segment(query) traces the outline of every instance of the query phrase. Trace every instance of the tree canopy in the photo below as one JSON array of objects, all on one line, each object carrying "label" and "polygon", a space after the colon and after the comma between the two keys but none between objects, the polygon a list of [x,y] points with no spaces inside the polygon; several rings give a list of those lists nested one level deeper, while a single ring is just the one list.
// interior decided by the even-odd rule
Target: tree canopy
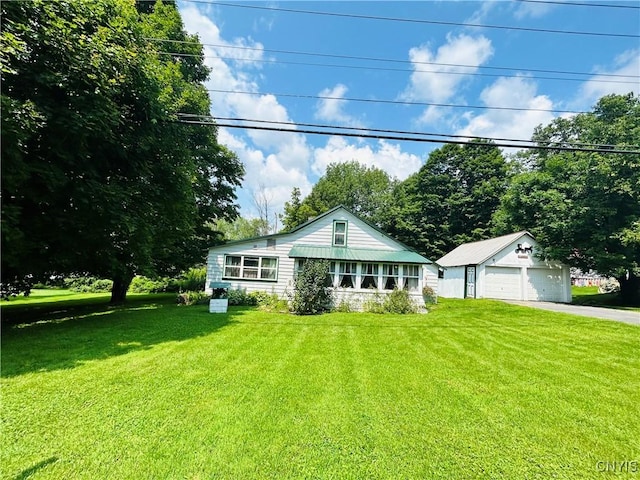
[{"label": "tree canopy", "polygon": [[415,248],[426,256],[435,260],[462,243],[489,238],[491,234],[491,219],[506,188],[509,176],[509,167],[500,150],[490,142],[476,140],[465,145],[449,144],[431,152],[423,167],[404,181],[397,185],[385,211],[384,228],[403,242]]},{"label": "tree canopy", "polygon": [[[214,239],[206,221],[236,216],[235,191],[244,169],[235,155],[217,142],[213,126],[189,126],[177,123],[177,113],[208,114],[211,101],[202,83],[208,76],[199,39],[185,33],[180,16],[174,5],[158,3],[137,10],[135,4],[125,0],[82,0],[52,2],[37,0],[26,2],[1,2],[3,29],[1,34],[2,98],[2,289],[28,275],[40,277],[53,273],[87,272],[114,280],[113,301],[123,300],[133,274],[170,274],[201,260],[203,247]],[[165,44],[148,38],[189,42]]]},{"label": "tree canopy", "polygon": [[287,231],[328,210],[337,206],[342,205],[372,223],[380,224],[382,217],[382,212],[389,198],[394,182],[386,172],[376,167],[367,167],[355,161],[341,163],[333,163],[328,166],[326,172],[314,186],[310,194],[301,201],[299,188],[294,188],[291,200],[285,204],[285,212],[282,217],[283,229]]},{"label": "tree canopy", "polygon": [[[497,233],[525,229],[529,230],[541,245],[543,256],[561,261],[585,271],[592,269],[601,274],[615,276],[620,282],[624,303],[640,303],[640,183],[640,154],[607,153],[569,152],[558,150],[528,152],[526,157],[530,170],[516,177],[503,198],[495,219]],[[562,147],[575,142],[623,147],[640,145],[640,97],[629,94],[604,96],[590,113],[579,114],[570,118],[560,118],[536,130],[533,139],[541,145]]]}]

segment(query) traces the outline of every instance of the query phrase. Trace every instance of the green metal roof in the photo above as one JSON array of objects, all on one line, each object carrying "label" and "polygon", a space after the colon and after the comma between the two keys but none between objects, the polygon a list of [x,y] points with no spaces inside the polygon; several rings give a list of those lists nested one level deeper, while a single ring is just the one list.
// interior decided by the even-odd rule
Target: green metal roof
[{"label": "green metal roof", "polygon": [[414,251],[402,250],[397,251],[391,250],[369,249],[359,248],[339,247],[304,245],[294,245],[289,253],[289,257],[298,258],[312,258],[332,260],[371,262],[396,263],[430,264],[432,262]]}]

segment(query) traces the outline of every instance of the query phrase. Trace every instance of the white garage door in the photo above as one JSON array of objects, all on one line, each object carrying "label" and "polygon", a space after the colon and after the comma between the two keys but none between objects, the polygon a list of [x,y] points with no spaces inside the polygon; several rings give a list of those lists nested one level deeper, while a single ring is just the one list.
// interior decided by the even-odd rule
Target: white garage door
[{"label": "white garage door", "polygon": [[528,277],[527,288],[527,296],[528,300],[532,300],[558,302],[563,300],[563,294],[562,271],[559,269],[532,268],[527,270]]},{"label": "white garage door", "polygon": [[521,287],[521,268],[495,267],[491,267],[487,266],[485,270],[485,279],[484,298],[490,298],[512,300],[522,300]]}]

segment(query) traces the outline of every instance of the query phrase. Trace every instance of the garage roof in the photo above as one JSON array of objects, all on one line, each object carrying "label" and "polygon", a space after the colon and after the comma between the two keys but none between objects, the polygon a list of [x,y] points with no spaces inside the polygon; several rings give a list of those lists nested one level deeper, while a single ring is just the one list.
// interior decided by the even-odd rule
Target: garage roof
[{"label": "garage roof", "polygon": [[459,246],[439,259],[436,263],[444,267],[448,267],[470,265],[477,265],[482,263],[486,260],[523,236],[528,235],[533,238],[529,232],[525,231],[521,231],[515,233],[486,240],[463,244]]}]

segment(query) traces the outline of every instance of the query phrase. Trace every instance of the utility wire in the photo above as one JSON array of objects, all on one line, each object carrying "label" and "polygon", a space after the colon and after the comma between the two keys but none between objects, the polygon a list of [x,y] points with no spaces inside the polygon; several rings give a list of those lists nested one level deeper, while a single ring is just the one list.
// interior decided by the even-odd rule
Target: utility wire
[{"label": "utility wire", "polygon": [[[408,135],[413,135],[452,138],[458,138],[471,140],[480,138],[476,135],[463,135],[420,132],[401,130],[383,129],[341,126],[322,124],[317,124],[297,122],[290,122],[270,120],[262,120],[232,117],[224,117],[205,115],[178,113],[178,118],[186,120],[192,120],[211,121],[216,122],[220,120],[225,121],[230,121],[273,124],[276,125],[301,126],[328,129],[373,132]],[[584,147],[596,147],[602,149],[615,149],[620,147],[619,145],[575,142],[570,142],[570,145]],[[492,137],[488,137],[482,136],[483,140],[507,142],[532,143],[532,140],[524,140],[508,138]],[[625,145],[625,147],[640,150],[640,145]]]},{"label": "utility wire", "polygon": [[575,6],[598,7],[610,8],[631,9],[640,9],[640,6],[634,5],[607,4],[589,3],[569,2],[546,0],[516,0],[516,1],[525,3],[542,4],[553,4],[565,6]]},{"label": "utility wire", "polygon": [[207,89],[207,91],[215,93],[237,94],[250,95],[271,95],[279,97],[285,97],[311,99],[318,100],[334,100],[374,103],[408,105],[429,106],[455,108],[496,110],[519,111],[531,111],[555,113],[566,113],[571,114],[590,113],[585,111],[564,110],[554,109],[546,109],[515,107],[483,106],[448,104],[425,102],[417,102],[398,100],[393,100],[341,97],[317,95],[277,93],[270,92],[268,93],[244,91],[239,91],[219,89]]},{"label": "utility wire", "polygon": [[325,16],[349,18],[372,20],[391,21],[410,23],[468,27],[532,32],[550,34],[559,34],[627,38],[640,38],[639,34],[630,34],[606,32],[596,32],[561,30],[509,26],[499,25],[487,25],[463,22],[455,22],[389,17],[342,13],[292,9],[288,8],[262,6],[242,4],[236,4],[204,0],[183,0],[186,2],[237,8],[262,10]]},{"label": "utility wire", "polygon": [[[324,135],[336,135],[336,132],[315,130],[272,127],[254,125],[250,126],[227,123],[216,123],[209,121],[185,120],[178,120],[173,122],[188,125],[197,125],[217,127],[233,128],[290,133]],[[337,135],[348,137],[367,138],[382,140],[409,141],[427,143],[454,144],[480,146],[487,146],[487,143],[459,140],[407,137],[403,137],[392,135],[375,135],[360,133],[341,132]],[[504,143],[501,142],[492,144],[497,147],[508,148],[562,151],[578,152],[601,153],[630,154],[640,154],[640,151],[609,149],[597,149],[577,147],[552,146],[544,145],[524,145],[513,143]]]},{"label": "utility wire", "polygon": [[574,75],[581,75],[585,76],[594,75],[605,77],[640,78],[640,75],[628,75],[585,72],[568,71],[544,69],[533,69],[513,67],[488,66],[418,61],[414,62],[407,60],[357,56],[296,51],[272,49],[267,49],[252,47],[231,45],[211,44],[179,40],[173,40],[149,37],[144,38],[149,41],[176,43],[181,44],[194,44],[216,48],[250,50],[271,53],[275,53],[345,59],[350,60],[361,60],[381,62],[427,65],[484,69],[499,70],[506,70],[526,72],[559,74]]},{"label": "utility wire", "polygon": [[[385,67],[364,66],[340,64],[334,64],[303,62],[287,61],[271,59],[262,59],[242,58],[211,55],[204,55],[204,58],[213,58],[222,60],[255,62],[268,63],[278,65],[296,65],[354,69],[384,71],[426,73],[442,75],[458,75],[508,78],[524,78],[536,80],[569,81],[580,82],[584,82],[588,81],[598,83],[626,84],[635,85],[639,83],[635,81],[607,80],[600,79],[580,78],[558,77],[536,76],[531,76],[496,74],[477,72],[444,71],[434,70],[408,69]],[[181,57],[202,57],[197,54],[182,53],[176,52],[158,51],[159,54],[169,55]]]}]

